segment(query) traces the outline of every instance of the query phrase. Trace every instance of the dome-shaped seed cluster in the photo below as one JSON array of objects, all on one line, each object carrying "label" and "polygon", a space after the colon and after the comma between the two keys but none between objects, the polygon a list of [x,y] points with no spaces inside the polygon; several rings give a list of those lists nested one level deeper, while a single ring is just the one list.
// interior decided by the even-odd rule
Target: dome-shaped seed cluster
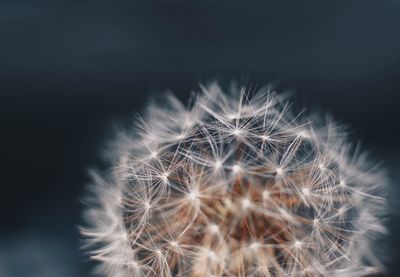
[{"label": "dome-shaped seed cluster", "polygon": [[116,165],[103,176],[93,173],[96,204],[86,212],[91,227],[81,229],[92,249],[92,258],[101,261],[98,271],[108,276],[192,276],[196,277],[221,276],[358,276],[372,271],[380,265],[370,249],[370,235],[384,230],[378,218],[383,199],[377,195],[385,179],[377,170],[368,169],[365,155],[359,154],[352,155],[343,130],[330,122],[323,124],[291,114],[288,102],[266,88],[250,97],[242,90],[233,88],[225,95],[217,84],[203,88],[188,109],[172,96],[162,105],[151,105],[144,120],[138,120],[135,131],[126,133],[118,139],[114,151]]}]

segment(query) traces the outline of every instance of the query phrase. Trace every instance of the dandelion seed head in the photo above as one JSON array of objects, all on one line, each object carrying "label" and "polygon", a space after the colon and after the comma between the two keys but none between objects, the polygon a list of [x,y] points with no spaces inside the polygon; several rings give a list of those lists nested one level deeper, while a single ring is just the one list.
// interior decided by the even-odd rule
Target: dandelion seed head
[{"label": "dandelion seed head", "polygon": [[238,136],[242,134],[242,130],[239,129],[239,128],[235,128],[232,130],[232,134],[236,136]]},{"label": "dandelion seed head", "polygon": [[252,242],[249,247],[251,250],[257,250],[259,248],[260,244],[257,242]]},{"label": "dandelion seed head", "polygon": [[215,233],[213,234],[219,233],[219,226],[216,224],[213,223],[209,225],[209,229],[211,233]]},{"label": "dandelion seed head", "polygon": [[216,160],[214,164],[215,169],[217,169],[217,170],[221,168],[222,166],[222,161],[218,160]]},{"label": "dandelion seed head", "polygon": [[237,174],[238,173],[242,170],[241,166],[237,164],[233,166],[232,169],[233,173]]},{"label": "dandelion seed head", "polygon": [[194,201],[193,202],[198,200],[199,194],[198,190],[195,188],[193,189],[188,193],[187,197],[190,201]]},{"label": "dandelion seed head", "polygon": [[250,199],[246,197],[247,198],[243,198],[241,201],[242,206],[244,210],[246,210],[252,206],[252,203]]},{"label": "dandelion seed head", "polygon": [[278,176],[279,175],[283,175],[284,172],[282,168],[278,167],[279,168],[275,168],[277,169],[275,170]]},{"label": "dandelion seed head", "polygon": [[203,86],[190,106],[186,106],[171,95],[161,104],[150,104],[144,117],[136,125],[129,138],[117,142],[112,166],[107,172],[93,172],[94,205],[87,209],[88,227],[82,228],[92,259],[99,261],[98,272],[106,276],[136,277],[277,276],[293,277],[302,276],[359,276],[382,267],[372,248],[372,237],[385,231],[380,217],[386,204],[381,195],[386,179],[378,168],[371,165],[366,156],[355,151],[342,129],[331,121],[321,122],[304,114],[295,115],[286,100],[268,88],[262,89],[257,93],[246,93],[246,89],[235,87],[224,93],[218,84]]},{"label": "dandelion seed head", "polygon": [[185,134],[183,133],[179,134],[178,134],[176,138],[179,140],[181,140],[185,138]]},{"label": "dandelion seed head", "polygon": [[303,130],[299,132],[298,135],[299,136],[305,138],[309,138],[309,134],[305,131]]},{"label": "dandelion seed head", "polygon": [[303,243],[301,241],[297,240],[295,240],[294,245],[295,248],[300,249],[302,247]]},{"label": "dandelion seed head", "polygon": [[167,181],[168,183],[169,172],[163,172],[160,177],[162,181],[166,183]]},{"label": "dandelion seed head", "polygon": [[152,153],[151,151],[150,158],[154,158],[153,159],[157,157],[158,155],[157,151],[153,151]]}]

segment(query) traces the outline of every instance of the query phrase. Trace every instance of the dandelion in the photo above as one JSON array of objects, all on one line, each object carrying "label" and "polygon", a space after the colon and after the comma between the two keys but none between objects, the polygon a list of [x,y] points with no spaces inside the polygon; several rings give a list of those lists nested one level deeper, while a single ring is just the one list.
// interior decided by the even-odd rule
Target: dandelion
[{"label": "dandelion", "polygon": [[385,200],[380,195],[386,181],[380,170],[370,166],[365,155],[353,151],[342,128],[328,120],[324,123],[303,115],[294,116],[287,101],[266,87],[251,95],[242,88],[233,88],[225,94],[216,83],[203,88],[187,108],[171,95],[163,105],[151,104],[143,120],[138,120],[135,132],[128,132],[123,140],[117,141],[113,167],[105,173],[93,172],[94,203],[87,211],[88,226],[81,228],[92,258],[99,261],[99,273],[108,276],[126,277],[191,276],[197,277],[216,276],[359,276],[381,269],[381,264],[372,250],[372,239],[375,234],[385,232],[380,219]]}]

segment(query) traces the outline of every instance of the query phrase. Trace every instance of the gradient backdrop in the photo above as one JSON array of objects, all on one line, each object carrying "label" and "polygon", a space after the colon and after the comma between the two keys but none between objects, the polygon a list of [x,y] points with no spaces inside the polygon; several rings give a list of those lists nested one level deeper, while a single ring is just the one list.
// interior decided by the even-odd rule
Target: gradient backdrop
[{"label": "gradient backdrop", "polygon": [[376,161],[383,161],[391,179],[387,225],[391,233],[383,242],[385,260],[390,269],[389,276],[396,276],[400,269],[400,142],[400,1],[223,1],[176,1],[97,0],[91,1],[1,0],[0,5],[0,210],[0,276],[59,277],[88,276],[93,266],[79,250],[80,238],[77,226],[82,223],[82,199],[88,182],[87,167],[101,165],[101,150],[110,133],[112,122],[129,122],[133,113],[142,111],[148,98],[166,89],[174,90],[182,100],[187,100],[190,89],[196,89],[199,81],[240,79],[254,85],[274,83],[278,90],[291,91],[297,107],[307,106],[312,111],[326,110],[343,122],[350,123],[355,137],[360,139]]}]

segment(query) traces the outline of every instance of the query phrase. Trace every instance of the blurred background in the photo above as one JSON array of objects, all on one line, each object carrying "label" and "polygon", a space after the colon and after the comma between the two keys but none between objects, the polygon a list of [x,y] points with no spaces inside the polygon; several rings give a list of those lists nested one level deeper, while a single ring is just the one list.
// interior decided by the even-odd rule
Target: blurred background
[{"label": "blurred background", "polygon": [[330,112],[339,121],[348,123],[376,162],[382,161],[391,180],[389,195],[389,214],[386,221],[390,233],[381,244],[388,245],[382,255],[389,269],[388,276],[397,276],[400,269],[400,142],[400,1],[223,1],[151,1],[102,1],[53,1],[1,0],[0,5],[0,139],[1,143],[0,176],[0,276],[32,276],[36,277],[59,276],[88,276],[93,267],[79,248],[81,241],[77,226],[82,223],[82,199],[88,179],[87,169],[92,166],[102,166],[101,151],[112,130],[112,122],[129,122],[135,113],[142,112],[148,97],[171,88],[184,102],[199,82],[217,79],[228,81],[232,79],[244,80],[253,85],[264,85],[272,82],[279,91],[292,91],[295,106]]}]

